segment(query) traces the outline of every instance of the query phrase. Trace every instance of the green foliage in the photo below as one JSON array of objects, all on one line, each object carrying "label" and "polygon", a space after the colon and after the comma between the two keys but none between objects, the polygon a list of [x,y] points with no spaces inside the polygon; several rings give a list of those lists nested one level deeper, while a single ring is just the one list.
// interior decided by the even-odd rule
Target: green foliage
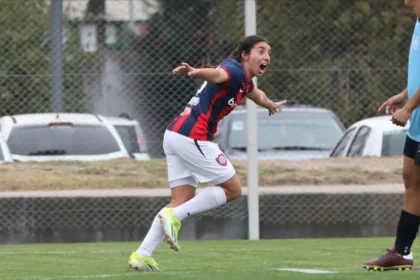
[{"label": "green foliage", "polygon": [[[405,87],[408,51],[415,18],[402,1],[374,0],[318,0],[257,0],[257,29],[259,34],[268,38],[273,49],[272,62],[268,72],[259,81],[259,86],[275,99],[286,99],[329,108],[336,112],[346,125],[362,118],[374,115],[379,104]],[[145,127],[146,133],[160,146],[159,140],[168,121],[180,112],[185,104],[194,93],[198,82],[192,79],[171,76],[171,70],[181,62],[185,61],[197,67],[207,56],[216,63],[225,58],[244,36],[244,8],[242,0],[161,0],[162,11],[154,15],[149,22],[149,34],[144,38],[127,38],[124,42],[126,49],[135,50],[140,63],[130,63],[130,73],[138,73],[136,91],[139,109],[145,116],[159,120],[160,130],[156,129],[156,122],[150,122],[150,127]],[[21,113],[46,112],[50,110],[50,85],[51,77],[49,61],[50,44],[49,39],[50,23],[49,6],[46,0],[4,1],[0,7],[0,24],[3,28],[0,34],[0,115]],[[67,24],[65,31],[67,42],[64,47],[64,89],[65,111],[84,111],[85,99],[83,82],[86,76],[103,58],[102,45],[95,54],[85,54],[80,50],[78,34],[73,26]],[[88,21],[105,11],[104,0],[89,0],[86,17]]]},{"label": "green foliage", "polygon": [[[363,0],[315,0],[257,0],[257,33],[268,38],[272,47],[272,62],[268,71],[258,82],[259,87],[266,91],[273,99],[285,99],[332,109],[347,126],[360,119],[375,115],[377,107],[388,97],[401,91],[405,86],[408,49],[415,18],[402,1],[377,0],[373,1]],[[144,38],[135,38],[135,48],[142,60],[134,71],[142,73],[137,86],[141,112],[147,117],[160,120],[161,130],[156,129],[156,122],[150,122],[150,127],[145,128],[146,135],[160,147],[160,140],[165,126],[173,116],[179,114],[185,104],[193,94],[197,85],[192,79],[175,77],[170,75],[171,70],[181,62],[187,62],[197,67],[205,57],[210,57],[215,62],[225,59],[244,36],[244,5],[242,0],[161,0],[162,11],[153,16],[149,23],[149,34]],[[160,102],[156,102],[158,96]]]},{"label": "green foliage", "polygon": [[27,111],[36,112],[44,109],[45,104],[48,104],[49,70],[49,66],[46,57],[47,49],[45,45],[45,31],[48,30],[48,16],[44,13],[42,9],[36,7],[35,2],[23,1],[18,4],[13,1],[7,1],[0,6],[0,25],[3,27],[0,36],[0,114],[23,112]]},{"label": "green foliage", "polygon": [[231,48],[225,40],[218,40],[214,38],[213,43],[209,43],[214,31],[213,25],[215,21],[210,12],[212,1],[208,0],[199,1],[193,0],[162,0],[162,12],[153,16],[149,22],[149,34],[144,38],[137,38],[135,48],[142,61],[135,66],[135,73],[143,73],[137,78],[138,83],[136,87],[138,104],[143,120],[154,120],[149,122],[145,122],[143,127],[152,155],[159,155],[161,151],[161,140],[166,126],[172,118],[181,113],[188,100],[194,95],[198,82],[190,78],[171,75],[171,70],[182,62],[187,62],[194,66],[199,66],[207,56],[215,62],[229,54]]},{"label": "green foliage", "polygon": [[[405,87],[408,50],[414,22],[412,12],[400,1],[374,0],[376,1],[360,0],[343,1],[335,0],[303,0],[299,1],[281,0],[257,0],[257,32],[268,38],[273,49],[272,63],[268,72],[259,81],[259,86],[275,99],[286,99],[308,104],[329,108],[338,114],[346,126],[360,119],[375,115],[377,107],[391,95],[398,93]],[[244,36],[243,1],[201,0],[178,1],[174,0],[162,0],[163,13],[157,15],[150,21],[150,33],[141,49],[147,52],[155,69],[159,72],[168,72],[181,61],[187,61],[197,66],[202,58],[209,56],[217,61],[226,57],[235,46]],[[205,39],[214,34],[217,43],[210,48],[203,48],[191,38],[193,33],[198,31]],[[161,93],[170,96],[175,95],[186,101],[193,91],[186,92],[184,88],[176,93]]]},{"label": "green foliage", "polygon": [[259,85],[272,96],[296,100],[296,101],[329,108],[335,111],[346,125],[363,118],[375,115],[377,107],[387,98],[405,88],[406,71],[408,50],[414,22],[409,9],[405,7],[403,1],[388,1],[384,0],[366,1],[343,1],[333,0],[313,1],[309,0],[289,1],[258,0],[258,33],[269,38],[273,48],[272,64],[266,76],[260,79]]},{"label": "green foliage", "polygon": [[[49,6],[45,0],[31,1],[20,1],[6,1],[0,5],[0,24],[2,28],[0,35],[0,115],[9,114],[45,112],[50,111],[50,83],[51,77],[49,61],[49,37],[50,25]],[[84,106],[83,88],[79,77],[75,75],[64,76],[63,92],[65,100],[78,100],[74,104],[66,103],[64,108],[68,111],[73,111]],[[83,56],[74,55],[71,59],[67,59],[64,65],[65,71],[71,68],[76,68]],[[71,44],[66,46],[67,50],[73,48]]]}]

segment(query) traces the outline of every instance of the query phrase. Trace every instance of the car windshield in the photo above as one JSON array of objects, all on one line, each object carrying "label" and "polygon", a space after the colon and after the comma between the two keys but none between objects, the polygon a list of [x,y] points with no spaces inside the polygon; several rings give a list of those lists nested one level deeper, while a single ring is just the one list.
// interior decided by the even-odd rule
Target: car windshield
[{"label": "car windshield", "polygon": [[35,155],[39,156],[56,155],[98,155],[107,154],[120,151],[117,141],[108,129],[102,126],[76,125],[67,125],[63,126],[27,126],[14,128],[11,133],[7,141],[10,150],[12,154],[21,155]]},{"label": "car windshield", "polygon": [[[343,130],[333,117],[326,112],[306,111],[300,112],[282,112],[270,117],[265,113],[260,113],[258,123],[258,146],[260,150],[268,150],[272,149],[287,150],[332,150],[343,134]],[[229,146],[234,149],[241,149],[245,150],[247,145],[246,124],[246,114],[233,114],[230,130]]]},{"label": "car windshield", "polygon": [[114,126],[121,138],[128,153],[132,154],[133,153],[140,153],[139,139],[138,139],[136,131],[134,126],[122,125],[116,125]]},{"label": "car windshield", "polygon": [[407,131],[405,130],[395,130],[397,131],[388,132],[383,134],[382,151],[382,156],[399,156],[403,154],[404,145],[407,135]]}]

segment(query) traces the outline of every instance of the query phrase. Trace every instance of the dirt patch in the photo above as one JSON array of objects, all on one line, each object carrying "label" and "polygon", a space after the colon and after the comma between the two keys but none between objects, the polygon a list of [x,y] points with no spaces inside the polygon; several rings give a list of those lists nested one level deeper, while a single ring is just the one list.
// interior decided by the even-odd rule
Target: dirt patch
[{"label": "dirt patch", "polygon": [[[0,165],[0,191],[66,190],[89,189],[156,188],[167,188],[166,162],[162,160],[154,160],[146,162],[141,162],[129,160],[118,160],[120,161],[91,162],[16,163]],[[340,159],[329,159],[302,161],[259,161],[259,181],[261,186],[302,185],[336,185],[359,184],[383,184],[401,183],[402,158],[362,158]],[[234,165],[243,185],[246,186],[247,174],[247,162],[234,161]]]}]

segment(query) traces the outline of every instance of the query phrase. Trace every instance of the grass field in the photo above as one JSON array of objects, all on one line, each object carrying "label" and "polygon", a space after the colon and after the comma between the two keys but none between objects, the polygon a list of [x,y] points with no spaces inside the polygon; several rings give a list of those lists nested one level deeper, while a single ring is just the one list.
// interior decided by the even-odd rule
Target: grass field
[{"label": "grass field", "polygon": [[[26,280],[85,279],[149,279],[158,280],[186,279],[203,280],[230,279],[244,280],[289,279],[293,280],[316,279],[336,279],[351,280],[362,279],[377,280],[397,279],[412,280],[420,278],[420,271],[369,272],[361,268],[360,264],[364,261],[376,257],[393,243],[393,239],[387,238],[373,239],[334,239],[288,240],[240,241],[214,241],[182,242],[182,252],[172,252],[163,244],[154,255],[160,266],[161,272],[149,273],[143,273],[129,269],[127,265],[129,254],[138,247],[138,243],[100,243],[78,244],[18,245],[0,245],[0,279],[5,280],[13,279]],[[288,271],[286,269],[311,269],[317,271],[329,272],[326,274],[311,274],[315,271],[300,272]],[[414,252],[420,250],[420,245],[413,248]]]},{"label": "grass field", "polygon": [[[57,162],[0,164],[0,191],[68,190],[94,189],[161,188],[167,188],[167,172],[165,160],[140,161],[128,160],[118,160],[114,161],[92,162]],[[401,173],[402,161],[401,157],[394,158],[342,158],[311,160],[287,161],[259,161],[259,182],[261,187],[268,186],[295,185],[341,185],[358,184],[362,185],[402,183]],[[247,176],[247,164],[243,161],[234,161],[233,163],[243,185],[246,186]]]}]

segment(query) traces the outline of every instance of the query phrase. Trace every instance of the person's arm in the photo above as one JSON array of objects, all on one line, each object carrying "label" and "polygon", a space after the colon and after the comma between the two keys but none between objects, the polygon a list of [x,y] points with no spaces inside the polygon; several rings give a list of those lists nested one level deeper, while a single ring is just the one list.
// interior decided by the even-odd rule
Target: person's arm
[{"label": "person's arm", "polygon": [[261,90],[254,86],[253,90],[247,94],[247,98],[251,99],[253,101],[258,105],[265,108],[269,111],[270,116],[275,114],[280,106],[286,103],[286,100],[285,100],[278,102],[274,102],[268,98],[266,94]]},{"label": "person's arm", "polygon": [[[409,91],[405,90],[403,92],[398,95],[394,96],[395,100],[390,103],[391,105],[394,104],[398,101],[401,102],[402,107],[394,112],[391,119],[392,123],[396,124],[396,125],[404,127],[410,118],[411,115],[414,110],[420,106],[420,87],[419,87],[416,92],[413,96],[412,98],[408,99],[408,92]],[[387,109],[387,111],[390,106],[388,104]],[[395,110],[390,110],[393,111]]]},{"label": "person's arm", "polygon": [[398,95],[401,95],[402,98],[406,100],[408,99],[408,88],[406,88]]},{"label": "person's arm", "polygon": [[386,101],[379,107],[378,112],[383,112],[384,110],[386,114],[392,114],[402,107],[407,103],[408,97],[408,89],[406,88],[401,92],[391,97]]},{"label": "person's arm", "polygon": [[229,73],[226,69],[222,68],[195,68],[186,63],[182,63],[179,67],[175,68],[172,72],[174,74],[181,74],[196,77],[202,80],[212,83],[219,84],[227,82],[230,78],[230,74]]},{"label": "person's arm", "polygon": [[194,69],[193,71],[189,72],[189,76],[193,76],[205,81],[212,83],[218,84],[225,83],[229,78],[229,74],[224,70],[220,68],[212,69],[214,68],[202,68],[198,69]]},{"label": "person's arm", "polygon": [[254,86],[254,89],[250,92],[247,94],[247,98],[251,99],[253,101],[258,105],[267,109],[274,107],[274,102],[269,99],[265,93],[261,90]]},{"label": "person's arm", "polygon": [[406,102],[404,106],[410,113],[414,111],[414,110],[420,106],[420,87],[419,87],[413,96]]}]

